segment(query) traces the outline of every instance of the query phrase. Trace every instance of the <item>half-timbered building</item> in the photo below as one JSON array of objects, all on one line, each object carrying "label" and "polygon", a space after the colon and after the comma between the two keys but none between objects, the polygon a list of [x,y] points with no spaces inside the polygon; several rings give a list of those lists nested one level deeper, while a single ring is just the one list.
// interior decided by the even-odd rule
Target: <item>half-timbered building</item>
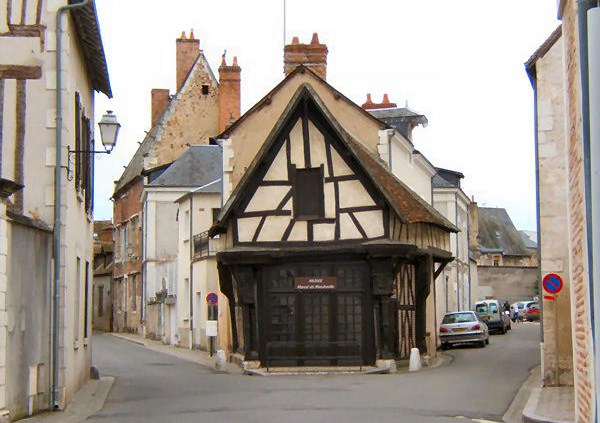
[{"label": "half-timbered building", "polygon": [[[219,234],[222,251],[217,254],[221,290],[229,299],[232,326],[233,350],[245,361],[257,361],[264,366],[372,365],[379,359],[407,358],[413,346],[434,355],[436,350],[433,281],[452,258],[449,234],[458,230],[420,196],[392,174],[377,152],[377,131],[388,127],[337,92],[309,68],[301,65],[290,72],[286,79],[229,129],[219,136],[224,152],[225,190],[230,182],[232,190],[211,231],[212,236]],[[281,108],[277,119],[262,110],[276,102]],[[243,149],[257,151],[252,161],[245,163]],[[236,174],[242,165],[246,170],[237,183]],[[237,143],[247,139],[243,147]]]}]

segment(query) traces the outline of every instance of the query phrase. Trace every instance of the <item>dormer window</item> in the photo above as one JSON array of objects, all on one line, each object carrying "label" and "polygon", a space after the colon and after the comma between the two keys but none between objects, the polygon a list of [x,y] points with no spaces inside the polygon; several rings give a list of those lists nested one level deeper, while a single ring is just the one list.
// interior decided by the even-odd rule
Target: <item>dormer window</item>
[{"label": "dormer window", "polygon": [[294,173],[293,191],[294,218],[300,220],[312,220],[324,218],[324,192],[323,167],[315,168],[296,169]]}]

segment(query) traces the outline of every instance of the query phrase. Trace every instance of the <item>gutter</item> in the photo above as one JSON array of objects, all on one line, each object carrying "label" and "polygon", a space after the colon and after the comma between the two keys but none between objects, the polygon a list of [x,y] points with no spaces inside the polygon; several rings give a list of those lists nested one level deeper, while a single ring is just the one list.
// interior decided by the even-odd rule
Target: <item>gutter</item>
[{"label": "gutter", "polygon": [[52,301],[51,332],[51,363],[52,367],[51,406],[52,410],[57,411],[61,410],[59,399],[59,386],[60,380],[59,376],[60,328],[60,282],[62,263],[61,251],[62,191],[62,131],[63,127],[62,106],[62,15],[68,11],[88,5],[91,0],[85,0],[76,4],[63,6],[58,9],[56,15],[56,122],[55,149],[56,159],[54,189],[54,270],[52,292],[53,297]]}]

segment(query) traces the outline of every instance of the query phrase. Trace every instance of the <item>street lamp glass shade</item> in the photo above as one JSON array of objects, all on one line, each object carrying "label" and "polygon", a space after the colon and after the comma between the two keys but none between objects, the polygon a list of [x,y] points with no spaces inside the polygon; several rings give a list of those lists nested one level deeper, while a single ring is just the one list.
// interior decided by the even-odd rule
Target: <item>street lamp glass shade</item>
[{"label": "street lamp glass shade", "polygon": [[119,124],[115,115],[111,111],[107,111],[103,116],[101,120],[98,124],[100,129],[101,141],[106,151],[110,153],[116,144],[118,133],[121,125]]}]

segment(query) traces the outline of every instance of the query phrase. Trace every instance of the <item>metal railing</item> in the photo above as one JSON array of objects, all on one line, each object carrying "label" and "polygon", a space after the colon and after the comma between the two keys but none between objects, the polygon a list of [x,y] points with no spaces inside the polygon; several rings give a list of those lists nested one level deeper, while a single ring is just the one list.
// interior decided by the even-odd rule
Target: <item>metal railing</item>
[{"label": "metal railing", "polygon": [[218,249],[217,239],[213,239],[209,237],[208,232],[209,231],[205,231],[193,236],[193,244],[194,258],[199,258],[211,256],[215,255]]}]

